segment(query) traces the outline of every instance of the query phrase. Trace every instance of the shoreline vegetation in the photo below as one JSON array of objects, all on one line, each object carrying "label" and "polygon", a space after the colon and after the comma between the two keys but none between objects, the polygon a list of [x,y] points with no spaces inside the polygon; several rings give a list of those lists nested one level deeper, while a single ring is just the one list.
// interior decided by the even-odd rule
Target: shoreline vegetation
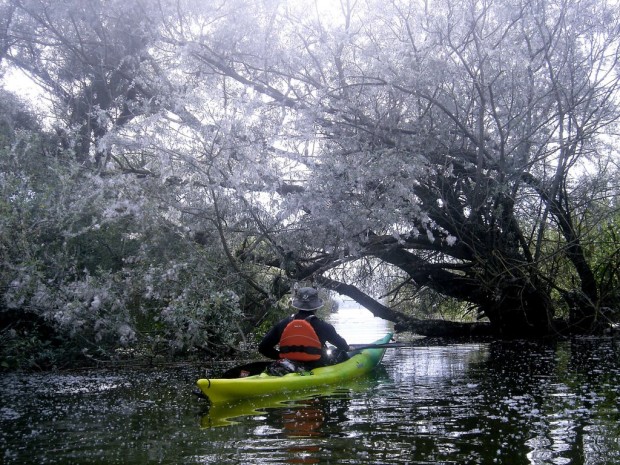
[{"label": "shoreline vegetation", "polygon": [[[498,340],[555,338],[606,335],[620,322],[620,46],[620,11],[614,3],[601,0],[498,0],[491,2],[434,1],[432,10],[421,0],[342,2],[339,9],[328,9],[324,1],[309,9],[307,0],[199,2],[180,0],[109,1],[3,0],[0,11],[0,369],[65,367],[91,360],[113,359],[118,350],[143,350],[150,354],[228,356],[288,313],[286,299],[297,286],[314,286],[329,295],[350,299],[402,330],[429,337],[487,337]],[[14,86],[16,77],[36,89],[36,98]]]}]

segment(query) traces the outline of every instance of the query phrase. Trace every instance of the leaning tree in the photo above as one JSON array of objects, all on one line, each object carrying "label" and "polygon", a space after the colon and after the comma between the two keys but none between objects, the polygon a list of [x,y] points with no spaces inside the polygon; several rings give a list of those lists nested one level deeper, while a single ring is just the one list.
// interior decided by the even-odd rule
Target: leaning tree
[{"label": "leaning tree", "polygon": [[[199,73],[222,76],[221,92],[238,111],[254,104],[249,120],[261,114],[261,130],[243,120],[243,135],[230,147],[225,186],[244,204],[252,227],[236,259],[261,256],[263,263],[278,267],[288,280],[312,279],[345,292],[358,293],[337,278],[379,264],[371,278],[392,268],[388,292],[426,287],[477,306],[497,333],[514,335],[547,334],[554,330],[554,293],[560,293],[569,307],[574,330],[590,331],[598,320],[600,303],[596,281],[582,243],[571,192],[580,164],[602,155],[600,138],[617,120],[618,15],[614,7],[603,2],[568,2],[514,1],[466,3],[447,0],[434,2],[399,1],[357,4],[342,3],[339,16],[308,15],[292,6],[263,5],[247,33],[239,27],[223,42],[214,21],[209,29],[187,28],[185,35],[167,36],[167,41],[187,51]],[[552,273],[559,253],[570,262],[575,289],[562,288]],[[250,160],[258,164],[249,177],[239,177],[239,169]]]},{"label": "leaning tree", "polygon": [[[33,28],[40,40],[2,49],[5,56],[46,84],[65,102],[67,127],[76,130],[76,152],[104,172],[122,171],[157,180],[164,216],[190,232],[198,243],[217,239],[234,272],[245,280],[254,305],[262,310],[249,318],[259,321],[265,309],[295,281],[310,280],[356,298],[377,313],[397,321],[405,317],[398,307],[390,309],[369,296],[378,292],[397,300],[399,295],[427,288],[475,306],[498,335],[548,334],[554,330],[558,296],[571,311],[572,329],[589,332],[600,321],[601,295],[580,224],[587,209],[577,202],[575,183],[584,164],[614,154],[603,145],[617,121],[618,14],[614,6],[600,1],[503,0],[499,1],[409,0],[342,2],[334,9],[319,1],[138,2],[134,12],[121,2],[87,2],[79,12],[57,12],[48,1],[9,2],[15,25]],[[78,77],[58,72],[57,61],[74,62]],[[428,325],[415,328],[429,334]]]}]

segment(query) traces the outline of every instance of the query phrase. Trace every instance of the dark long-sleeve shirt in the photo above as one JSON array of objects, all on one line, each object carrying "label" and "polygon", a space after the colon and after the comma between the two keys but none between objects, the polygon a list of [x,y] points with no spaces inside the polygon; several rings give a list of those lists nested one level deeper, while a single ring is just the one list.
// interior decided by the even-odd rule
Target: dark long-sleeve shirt
[{"label": "dark long-sleeve shirt", "polygon": [[[264,337],[260,343],[258,349],[261,354],[272,359],[278,359],[280,353],[275,347],[280,341],[281,336],[286,326],[294,319],[306,319],[313,313],[301,311],[291,317],[284,318],[271,328]],[[323,346],[328,342],[332,344],[342,351],[348,351],[349,347],[345,339],[337,333],[334,327],[330,324],[316,317],[306,320],[311,324]]]}]

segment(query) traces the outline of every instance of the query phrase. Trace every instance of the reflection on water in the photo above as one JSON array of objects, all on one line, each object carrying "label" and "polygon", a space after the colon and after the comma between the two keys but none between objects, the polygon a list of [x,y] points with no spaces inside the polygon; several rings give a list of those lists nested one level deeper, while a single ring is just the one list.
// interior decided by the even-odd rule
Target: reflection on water
[{"label": "reflection on water", "polygon": [[[579,339],[549,345],[524,342],[443,345],[389,350],[379,371],[350,385],[301,398],[232,406],[227,411],[209,410],[206,404],[190,395],[195,380],[203,371],[189,368],[166,371],[27,375],[11,374],[0,378],[0,463],[79,463],[132,464],[155,463],[236,464],[468,464],[620,464],[620,415],[618,409],[620,389],[620,349],[612,339]],[[359,328],[354,309],[338,312],[332,321],[353,344],[375,340],[387,330],[385,325],[373,330],[366,322]]]}]

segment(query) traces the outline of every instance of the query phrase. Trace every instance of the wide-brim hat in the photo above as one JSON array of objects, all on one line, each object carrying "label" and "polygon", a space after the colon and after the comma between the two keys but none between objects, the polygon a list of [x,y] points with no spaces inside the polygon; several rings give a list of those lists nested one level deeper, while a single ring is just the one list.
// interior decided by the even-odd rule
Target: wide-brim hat
[{"label": "wide-brim hat", "polygon": [[313,311],[318,309],[322,307],[324,303],[322,299],[318,297],[318,292],[315,288],[308,287],[297,289],[294,297],[292,302],[292,306],[297,309],[307,311]]}]

